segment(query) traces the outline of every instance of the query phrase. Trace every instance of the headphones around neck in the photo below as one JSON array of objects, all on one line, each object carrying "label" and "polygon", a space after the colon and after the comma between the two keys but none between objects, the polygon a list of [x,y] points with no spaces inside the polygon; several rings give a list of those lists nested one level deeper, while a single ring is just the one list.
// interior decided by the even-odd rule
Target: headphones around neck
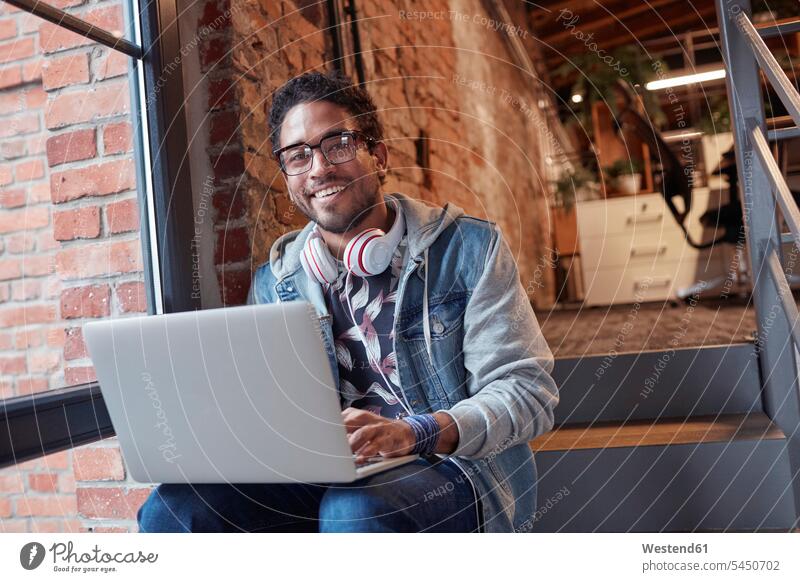
[{"label": "headphones around neck", "polygon": [[[401,241],[405,228],[401,205],[387,199],[387,202],[396,212],[394,223],[388,234],[377,228],[366,229],[351,239],[345,248],[343,258],[344,266],[350,273],[362,277],[380,274],[388,267],[395,250]],[[316,224],[307,237],[300,255],[301,263],[306,273],[312,280],[322,284],[331,284],[337,279],[338,273],[337,261],[331,254]]]}]

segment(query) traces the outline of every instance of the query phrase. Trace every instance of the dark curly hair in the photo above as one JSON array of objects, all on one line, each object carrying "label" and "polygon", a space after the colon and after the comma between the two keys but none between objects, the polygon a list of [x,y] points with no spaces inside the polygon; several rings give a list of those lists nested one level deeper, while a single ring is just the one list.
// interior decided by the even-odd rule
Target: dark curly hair
[{"label": "dark curly hair", "polygon": [[294,78],[287,82],[275,92],[269,114],[269,123],[270,137],[273,151],[280,147],[280,136],[281,126],[288,111],[298,104],[319,101],[327,101],[343,107],[354,117],[359,130],[376,141],[383,140],[383,127],[378,117],[375,104],[368,92],[364,88],[355,85],[349,77],[338,71],[325,73],[309,72]]}]

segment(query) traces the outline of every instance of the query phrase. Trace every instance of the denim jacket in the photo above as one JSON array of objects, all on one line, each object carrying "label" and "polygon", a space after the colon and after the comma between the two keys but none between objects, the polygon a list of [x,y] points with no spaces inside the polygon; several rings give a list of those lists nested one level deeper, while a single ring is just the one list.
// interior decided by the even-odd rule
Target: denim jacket
[{"label": "denim jacket", "polygon": [[[399,283],[395,309],[394,338],[401,389],[415,414],[445,411],[453,417],[459,432],[459,444],[450,457],[460,466],[481,499],[485,532],[526,531],[533,522],[536,508],[536,467],[528,442],[553,427],[553,411],[558,402],[558,390],[551,376],[553,359],[528,300],[509,247],[495,224],[467,216],[457,206],[431,207],[398,193],[385,196],[403,206],[409,245]],[[298,256],[313,223],[300,230],[285,234],[272,245],[269,261],[257,269],[247,303],[266,303],[304,300],[313,304],[320,318],[323,340],[337,384],[339,378],[331,323],[321,286],[305,275]],[[443,492],[430,492],[430,503]]]}]

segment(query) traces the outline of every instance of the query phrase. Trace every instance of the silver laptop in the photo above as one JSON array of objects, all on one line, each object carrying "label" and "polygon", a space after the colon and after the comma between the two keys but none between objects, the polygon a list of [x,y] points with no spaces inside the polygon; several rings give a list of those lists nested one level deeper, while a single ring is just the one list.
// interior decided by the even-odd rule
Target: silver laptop
[{"label": "silver laptop", "polygon": [[348,482],[413,461],[417,455],[373,460],[357,467],[346,437],[339,400],[314,308],[303,301],[98,321],[86,324],[82,330],[129,473],[135,481],[149,483],[325,483]]}]

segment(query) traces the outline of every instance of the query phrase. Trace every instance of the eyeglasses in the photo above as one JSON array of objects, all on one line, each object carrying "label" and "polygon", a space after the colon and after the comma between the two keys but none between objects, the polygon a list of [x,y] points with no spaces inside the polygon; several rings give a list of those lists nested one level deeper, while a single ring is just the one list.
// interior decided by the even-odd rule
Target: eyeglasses
[{"label": "eyeglasses", "polygon": [[332,164],[342,164],[353,160],[356,156],[358,140],[363,140],[370,148],[376,140],[357,131],[348,130],[324,137],[317,145],[301,144],[295,144],[274,151],[273,155],[278,161],[283,172],[287,175],[292,176],[301,174],[311,170],[313,163],[313,150],[319,148],[328,162]]}]

